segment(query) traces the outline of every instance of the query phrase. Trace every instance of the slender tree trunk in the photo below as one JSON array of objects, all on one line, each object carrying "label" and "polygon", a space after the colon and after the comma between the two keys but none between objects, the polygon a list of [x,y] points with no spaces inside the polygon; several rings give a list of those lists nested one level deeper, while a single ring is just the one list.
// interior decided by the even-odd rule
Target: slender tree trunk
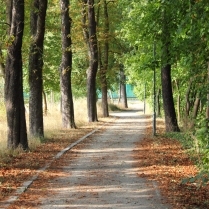
[{"label": "slender tree trunk", "polygon": [[99,60],[99,66],[100,70],[99,72],[101,84],[102,102],[102,109],[103,117],[109,117],[108,104],[108,87],[106,74],[107,74],[108,67],[109,49],[109,21],[107,4],[106,0],[103,1],[104,17],[104,27],[103,25],[99,26],[100,18],[100,5],[98,6],[97,19],[97,26],[101,27],[99,28],[104,28],[104,36],[105,34],[104,40],[104,44],[101,43],[101,41],[98,45],[99,50],[98,48],[99,56],[98,54]]},{"label": "slender tree trunk", "polygon": [[5,103],[7,116],[8,136],[8,148],[14,149],[20,147],[24,149],[28,149],[27,132],[26,127],[25,112],[23,96],[23,90],[22,67],[22,51],[21,53],[22,46],[22,42],[24,26],[24,0],[12,0],[10,6],[10,11],[8,10],[10,28],[9,32],[9,36],[13,37],[15,39],[8,48],[8,51],[5,68]]},{"label": "slender tree trunk", "polygon": [[160,117],[161,115],[161,106],[160,101],[161,91],[162,90],[158,89],[156,99],[156,106],[157,104],[156,113],[157,117]]},{"label": "slender tree trunk", "polygon": [[48,108],[47,105],[47,100],[45,91],[43,89],[43,94],[44,108],[44,114],[47,115]]},{"label": "slender tree trunk", "polygon": [[[209,90],[207,93],[207,101],[206,114],[206,118],[208,122],[208,128],[209,126]],[[209,62],[207,63],[208,65],[208,84],[209,82]]]},{"label": "slender tree trunk", "polygon": [[[7,34],[10,34],[11,23],[12,17],[12,9],[13,1],[9,0],[6,0],[6,22],[8,26],[7,29]],[[4,79],[5,79],[5,63],[3,62],[4,58],[3,60],[2,48],[0,48],[0,69]],[[0,46],[1,47],[2,47],[2,43]]]},{"label": "slender tree trunk", "polygon": [[179,128],[177,122],[175,110],[174,105],[173,94],[172,90],[171,75],[171,66],[170,64],[166,64],[162,69],[161,71],[162,87],[163,103],[165,115],[165,119],[166,129],[167,132],[174,132],[179,131]]},{"label": "slender tree trunk", "polygon": [[43,49],[45,29],[45,23],[47,4],[47,0],[32,0],[31,17],[31,36],[32,38],[30,47],[29,62],[29,85],[30,89],[29,108],[29,121],[30,133],[32,136],[41,138],[44,137],[43,116],[42,92],[43,90],[43,79],[42,75],[43,63]]},{"label": "slender tree trunk", "polygon": [[107,79],[106,75],[108,70],[108,66],[109,50],[109,18],[108,13],[107,2],[108,1],[104,0],[104,19],[105,23],[104,30],[105,35],[104,52],[104,66],[101,77],[102,83],[102,103],[103,113],[103,117],[107,117],[109,116],[108,105],[108,99],[107,94],[108,90],[107,83]]},{"label": "slender tree trunk", "polygon": [[163,103],[165,115],[165,119],[166,129],[167,132],[175,132],[180,131],[179,127],[178,126],[176,115],[174,104],[172,88],[171,75],[171,71],[170,56],[170,37],[169,24],[170,18],[166,10],[168,8],[164,8],[163,14],[162,37],[163,50],[162,51],[162,62],[161,77],[162,89]]},{"label": "slender tree trunk", "polygon": [[185,110],[186,116],[189,116],[190,111],[191,107],[190,97],[190,93],[192,84],[192,79],[190,79],[186,94],[185,99],[186,97],[186,112]]},{"label": "slender tree trunk", "polygon": [[126,87],[126,77],[122,68],[120,71],[120,79],[121,77],[120,84],[120,93],[122,106],[125,108],[128,108],[127,98]]},{"label": "slender tree trunk", "polygon": [[102,109],[103,117],[109,117],[108,102],[108,97],[107,92],[108,90],[107,85],[107,81],[103,81],[102,92]]},{"label": "slender tree trunk", "polygon": [[12,9],[13,5],[13,0],[6,0],[6,20],[8,25],[9,23],[10,27],[8,27],[7,31],[8,35],[10,32],[12,17],[12,13],[13,13]]},{"label": "slender tree trunk", "polygon": [[99,47],[99,66],[100,70],[99,73],[101,82],[101,86],[102,100],[102,109],[103,117],[109,117],[108,104],[108,99],[107,90],[108,92],[107,83],[106,74],[103,72],[105,71],[104,67],[102,63],[101,56],[101,47]]},{"label": "slender tree trunk", "polygon": [[2,52],[1,43],[0,46],[0,70],[1,74],[3,77],[4,79],[5,77],[5,65],[3,60],[4,60]]},{"label": "slender tree trunk", "polygon": [[[83,25],[84,37],[87,44],[89,57],[89,67],[87,70],[87,100],[88,120],[90,122],[94,122],[98,121],[97,116],[97,110],[96,103],[97,99],[96,94],[96,76],[98,68],[98,49],[97,44],[96,27],[94,3],[94,0],[83,0],[84,6],[83,11]],[[87,5],[87,13],[86,11],[86,7],[85,5]],[[87,22],[87,17],[88,17],[88,21]],[[88,25],[85,24],[88,22]]]},{"label": "slender tree trunk", "polygon": [[72,46],[71,38],[70,33],[71,35],[71,20],[69,14],[69,7],[70,5],[69,0],[60,0],[61,12],[61,23],[62,27],[61,31],[62,37],[62,59],[60,69],[60,76],[61,98],[61,106],[62,120],[62,124],[63,128],[76,128],[75,122],[74,119],[74,109],[72,93],[71,82],[72,60],[72,55],[71,44]]},{"label": "slender tree trunk", "polygon": [[180,101],[181,103],[180,96],[179,85],[177,80],[175,80],[176,87],[177,91],[177,113],[178,121],[180,121]]},{"label": "slender tree trunk", "polygon": [[193,119],[196,119],[200,105],[200,93],[199,91],[196,95],[196,97],[193,108]]}]

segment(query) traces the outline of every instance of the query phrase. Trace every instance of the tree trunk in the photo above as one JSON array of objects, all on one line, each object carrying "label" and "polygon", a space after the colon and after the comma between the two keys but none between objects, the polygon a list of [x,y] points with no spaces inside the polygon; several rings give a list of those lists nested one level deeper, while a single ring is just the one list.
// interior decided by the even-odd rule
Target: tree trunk
[{"label": "tree trunk", "polygon": [[105,23],[104,30],[105,35],[104,52],[104,67],[102,73],[102,78],[101,76],[102,82],[102,103],[103,113],[103,117],[109,117],[108,104],[108,99],[107,95],[108,91],[107,83],[107,79],[106,75],[108,70],[109,48],[109,18],[108,13],[107,2],[108,1],[104,0],[104,18]]},{"label": "tree trunk", "polygon": [[44,108],[44,114],[47,115],[48,108],[47,105],[47,100],[45,91],[43,89],[43,94]]},{"label": "tree trunk", "polygon": [[10,22],[11,24],[12,19],[12,15],[13,13],[12,9],[13,5],[13,1],[11,0],[6,0],[6,20],[7,24],[10,24],[10,27],[8,27],[7,32],[9,35],[10,31],[11,25]]},{"label": "tree trunk", "polygon": [[62,29],[61,27],[62,41],[62,59],[60,69],[60,77],[61,99],[61,106],[62,120],[62,124],[63,128],[76,128],[75,122],[74,119],[74,109],[72,93],[71,82],[72,60],[72,55],[71,44],[72,46],[71,38],[70,33],[71,35],[71,20],[69,14],[69,0],[60,0],[61,12],[61,21]]},{"label": "tree trunk", "polygon": [[177,80],[175,80],[176,88],[178,93],[177,94],[177,113],[178,121],[180,121],[180,101],[181,103],[180,96],[179,85]]},{"label": "tree trunk", "polygon": [[104,73],[105,70],[103,64],[102,65],[101,54],[101,47],[99,47],[99,66],[100,70],[99,73],[101,82],[101,86],[102,100],[102,109],[103,117],[109,117],[108,104],[108,99],[107,90],[108,92],[107,84],[106,73]]},{"label": "tree trunk", "polygon": [[[209,127],[209,92],[207,92],[207,101],[206,114],[206,118],[208,122],[207,127]],[[208,65],[208,84],[209,82],[209,62],[207,63]]]},{"label": "tree trunk", "polygon": [[29,63],[29,85],[30,89],[29,108],[29,119],[30,133],[32,136],[41,138],[44,137],[43,116],[42,92],[43,90],[43,79],[42,75],[43,63],[43,48],[45,28],[45,21],[47,5],[47,0],[33,0],[31,12],[31,36],[32,38],[30,46]]},{"label": "tree trunk", "polygon": [[17,0],[19,1],[12,0],[10,6],[11,11],[8,11],[9,18],[10,24],[9,36],[13,37],[13,42],[9,45],[5,68],[5,103],[7,116],[8,136],[8,148],[13,149],[20,147],[24,149],[24,150],[28,149],[27,132],[26,127],[25,112],[23,96],[23,89],[22,66],[22,51],[21,53],[22,46],[22,42],[24,26],[24,0]]},{"label": "tree trunk", "polygon": [[143,112],[145,115],[146,111],[146,82],[144,85],[144,95],[143,108]]},{"label": "tree trunk", "polygon": [[162,90],[158,89],[156,97],[156,107],[157,105],[156,110],[156,116],[159,117],[161,116],[161,106],[160,101],[161,91]]},{"label": "tree trunk", "polygon": [[[94,4],[94,0],[83,0],[84,5],[83,12],[83,17],[84,37],[87,44],[89,57],[89,67],[87,70],[87,100],[88,120],[90,122],[94,122],[98,121],[97,117],[97,113],[96,102],[97,101],[96,94],[96,76],[98,68],[98,49],[97,45],[96,26],[95,15]],[[88,14],[88,26],[86,26],[86,17]],[[87,14],[86,11],[85,4],[86,6],[87,4]]]},{"label": "tree trunk", "polygon": [[190,94],[192,83],[192,79],[190,79],[186,94],[185,99],[186,97],[186,109],[185,113],[186,111],[186,116],[189,116],[190,109],[191,109]]},{"label": "tree trunk", "polygon": [[176,132],[180,131],[177,122],[176,115],[174,105],[173,94],[172,90],[171,75],[171,66],[172,65],[168,64],[167,65],[163,67],[161,71],[162,87],[163,103],[165,115],[165,119],[166,129],[167,132]]},{"label": "tree trunk", "polygon": [[0,73],[3,78],[5,78],[5,65],[3,60],[4,60],[2,52],[1,43],[0,46]]},{"label": "tree trunk", "polygon": [[[104,26],[100,26],[104,28],[104,33],[105,35],[104,40],[104,44],[103,46],[100,42],[99,47],[99,56],[100,72],[99,70],[100,76],[101,85],[102,101],[102,109],[103,117],[109,117],[108,104],[108,95],[107,78],[106,76],[108,68],[109,49],[109,43],[108,39],[109,33],[109,24],[108,11],[107,4],[106,0],[103,1],[104,7]],[[99,24],[99,14],[100,6],[98,9],[97,20],[97,24]]]},{"label": "tree trunk", "polygon": [[170,45],[171,47],[170,41],[171,41],[169,28],[170,18],[169,14],[167,12],[167,8],[164,8],[163,12],[162,33],[162,45],[163,43],[162,55],[161,62],[162,60],[161,77],[162,89],[163,103],[165,115],[166,132],[176,132],[180,131],[179,127],[178,126],[176,115],[174,104],[172,88],[171,75],[171,64],[169,64],[171,59],[170,50]]},{"label": "tree trunk", "polygon": [[200,104],[200,93],[199,91],[196,95],[196,97],[193,108],[193,119],[196,119],[198,112]]},{"label": "tree trunk", "polygon": [[125,108],[128,108],[127,98],[126,87],[126,77],[122,68],[120,71],[120,79],[121,77],[120,84],[120,91],[121,91],[120,93],[122,106]]}]

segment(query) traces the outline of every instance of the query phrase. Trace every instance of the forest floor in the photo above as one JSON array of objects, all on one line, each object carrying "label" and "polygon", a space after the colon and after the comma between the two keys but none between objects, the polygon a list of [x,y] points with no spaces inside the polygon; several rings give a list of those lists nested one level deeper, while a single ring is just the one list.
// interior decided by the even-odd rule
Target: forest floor
[{"label": "forest floor", "polygon": [[[153,138],[152,133],[151,120],[148,121],[150,122],[146,124],[146,133],[143,138],[136,143],[132,156],[135,160],[134,166],[137,169],[138,177],[143,178],[151,182],[156,182],[164,201],[171,205],[173,209],[204,209],[209,208],[209,186],[199,188],[194,184],[181,184],[182,179],[195,175],[198,171],[193,162],[177,140],[163,137],[164,125],[162,120],[158,120],[157,125],[158,136]],[[33,176],[37,174],[37,170],[45,166],[56,154],[81,137],[90,132],[97,127],[101,126],[97,134],[102,134],[107,127],[111,126],[115,118],[111,118],[102,120],[98,123],[74,130],[62,130],[37,148],[36,150],[28,153],[19,153],[15,156],[11,155],[5,156],[6,161],[2,161],[0,165],[0,208],[4,208],[4,204],[9,197],[13,195],[17,188],[21,186],[23,182],[29,179]],[[59,176],[59,168],[53,170],[49,168],[48,172],[43,172],[34,182],[26,192],[21,195],[17,201],[9,206],[10,209],[31,208],[39,208],[39,199],[49,195],[47,188],[48,182],[52,181]],[[56,160],[51,165],[60,167],[62,164],[66,164],[64,156],[60,158],[62,159]],[[71,160],[72,161],[77,157],[72,155]],[[41,194],[38,188],[42,187]]]}]

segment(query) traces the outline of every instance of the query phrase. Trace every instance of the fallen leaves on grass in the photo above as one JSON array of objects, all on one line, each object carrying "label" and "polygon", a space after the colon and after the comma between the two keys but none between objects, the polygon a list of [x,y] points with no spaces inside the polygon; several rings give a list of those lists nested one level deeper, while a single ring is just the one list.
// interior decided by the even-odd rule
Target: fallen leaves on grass
[{"label": "fallen leaves on grass", "polygon": [[[195,175],[199,172],[196,167],[183,149],[181,145],[177,140],[163,137],[161,136],[151,137],[152,133],[152,128],[148,126],[146,137],[141,141],[136,144],[136,148],[134,152],[134,157],[138,160],[136,165],[138,169],[138,174],[140,177],[147,178],[153,181],[157,181],[162,195],[164,196],[168,203],[172,205],[174,209],[204,209],[209,208],[209,186],[198,188],[197,185],[191,183],[189,184],[182,184],[182,179],[190,177]],[[159,127],[164,128],[161,126],[157,126],[159,131]]]},{"label": "fallen leaves on grass", "polygon": [[[147,130],[147,135],[143,140],[136,144],[136,148],[133,154],[137,161],[138,174],[140,177],[147,178],[153,181],[157,181],[160,189],[161,193],[174,209],[204,209],[209,208],[209,186],[198,189],[195,184],[181,184],[182,179],[197,174],[198,170],[182,148],[180,143],[173,139],[162,137],[150,137],[152,130],[150,126]],[[75,142],[79,138],[92,130],[93,126],[88,128],[72,130],[61,130],[61,132],[40,146],[35,151],[28,153],[22,153],[10,160],[10,162],[6,164],[0,164],[0,200],[2,201],[14,192],[14,190],[26,180],[35,174],[37,169],[42,167],[58,152],[71,143]],[[24,205],[24,208],[38,208],[39,202],[37,200],[46,193],[45,189],[50,179],[54,179],[57,175],[65,175],[61,169],[56,165],[56,169],[53,170],[53,164],[50,169],[41,174],[41,178],[38,178],[33,184],[29,192],[24,193],[19,200],[14,205],[9,208],[13,209],[20,208]],[[73,157],[77,157],[75,152],[67,158],[73,161]],[[158,131],[164,128],[161,121],[161,125],[157,124]],[[64,159],[59,160],[59,165],[65,163]],[[40,195],[40,188],[43,189]]]},{"label": "fallen leaves on grass", "polygon": [[[21,186],[24,181],[26,181],[36,174],[38,169],[44,167],[47,163],[51,161],[54,156],[60,151],[80,138],[90,132],[97,127],[103,125],[106,121],[104,118],[97,123],[87,124],[89,125],[81,128],[67,130],[65,129],[61,130],[57,133],[51,138],[46,140],[46,142],[37,147],[34,151],[28,152],[22,152],[13,157],[12,155],[7,157],[8,161],[6,162],[0,160],[0,202],[4,202],[9,196],[13,195],[17,188]],[[52,178],[56,175],[56,171],[50,174],[46,172],[44,173],[45,177],[43,179],[48,178],[46,179]],[[44,185],[44,179],[41,183],[40,181],[37,186]],[[27,195],[25,197],[27,200]]]}]

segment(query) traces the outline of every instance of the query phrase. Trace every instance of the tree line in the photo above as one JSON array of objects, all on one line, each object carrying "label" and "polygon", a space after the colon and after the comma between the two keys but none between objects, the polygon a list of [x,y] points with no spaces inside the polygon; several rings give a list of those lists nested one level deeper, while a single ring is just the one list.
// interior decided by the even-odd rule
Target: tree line
[{"label": "tree line", "polygon": [[[96,105],[97,97],[96,91],[98,87],[95,85],[100,85],[102,93],[103,115],[108,117],[107,92],[108,87],[107,80],[107,71],[110,65],[118,67],[114,58],[114,51],[109,57],[109,43],[112,38],[109,25],[108,12],[108,4],[115,4],[115,2],[103,0],[95,2],[91,0],[74,1],[64,0],[57,1],[39,0],[26,1],[22,0],[9,0],[2,3],[4,9],[1,15],[3,21],[1,31],[2,36],[0,48],[1,56],[1,67],[5,80],[5,102],[8,130],[8,148],[13,149],[20,147],[27,151],[28,144],[23,93],[25,88],[29,91],[29,134],[38,138],[44,138],[43,111],[43,96],[46,90],[53,88],[60,89],[61,101],[62,126],[65,128],[76,128],[74,113],[72,86],[72,81],[76,80],[80,85],[81,79],[77,74],[72,76],[72,69],[73,62],[76,62],[75,66],[79,65],[79,73],[82,74],[86,73],[85,79],[86,83],[85,87],[80,86],[87,97],[88,122],[98,122]],[[54,62],[49,61],[54,58],[60,63],[55,65],[58,68],[52,72],[45,70],[45,64],[54,70],[53,66]],[[97,74],[99,74],[99,84],[96,81]],[[28,81],[26,85],[22,84],[25,79]],[[58,20],[61,24],[56,24]],[[58,81],[60,87],[54,87],[58,85]],[[55,44],[56,41],[61,44]]]},{"label": "tree line", "polygon": [[[19,146],[28,149],[23,95],[22,97],[23,88],[30,93],[29,106],[29,130],[32,135],[40,138],[44,136],[42,98],[45,91],[60,91],[62,120],[63,128],[76,128],[74,114],[73,97],[80,95],[87,95],[88,117],[89,123],[98,121],[96,102],[98,88],[102,93],[103,116],[109,116],[107,90],[115,87],[119,82],[124,83],[127,78],[135,87],[135,93],[143,100],[145,88],[147,97],[152,98],[154,93],[154,99],[157,110],[157,115],[165,116],[166,132],[177,132],[190,129],[203,150],[207,153],[208,139],[209,98],[208,93],[208,33],[209,29],[207,23],[209,6],[206,0],[144,0],[140,1],[110,0],[59,0],[48,0],[15,1],[9,0],[2,3],[4,10],[0,15],[4,21],[1,25],[0,65],[5,77],[5,100],[8,124],[8,148],[15,148]],[[156,70],[156,92],[153,92],[153,74]],[[23,85],[24,80],[28,80],[28,84]]]},{"label": "tree line", "polygon": [[[124,54],[126,73],[130,80],[136,86],[138,95],[142,100],[144,93],[144,86],[146,86],[147,94],[153,97],[153,78],[154,70],[156,70],[156,89],[154,101],[157,109],[157,115],[165,115],[165,124],[167,132],[177,132],[181,131],[184,135],[179,138],[184,138],[184,141],[191,141],[195,150],[202,157],[198,164],[204,164],[205,168],[208,169],[209,161],[209,130],[208,126],[209,118],[209,96],[208,92],[209,76],[209,67],[208,46],[209,34],[208,19],[209,5],[207,0],[174,0],[145,0],[140,2],[133,0],[129,5],[128,3],[125,11],[127,15],[122,24],[123,31],[121,36],[123,40],[128,42],[131,49],[129,53]],[[165,110],[162,113],[161,109]]]}]

